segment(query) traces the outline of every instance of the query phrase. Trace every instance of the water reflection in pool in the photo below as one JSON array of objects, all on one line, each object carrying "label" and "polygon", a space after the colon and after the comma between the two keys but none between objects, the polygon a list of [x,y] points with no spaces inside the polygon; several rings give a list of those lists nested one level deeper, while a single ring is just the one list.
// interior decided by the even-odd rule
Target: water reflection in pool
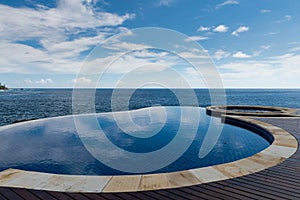
[{"label": "water reflection in pool", "polygon": [[[81,128],[86,128],[85,143],[88,139],[91,145],[97,136],[99,140],[99,133],[91,131],[98,127],[92,127],[91,120],[96,119],[103,132],[109,141],[121,150],[113,150],[109,148],[106,143],[101,144],[95,143],[93,151],[98,152],[104,162],[95,159],[82,143],[82,135],[79,137],[74,121],[73,116],[60,117],[22,123],[11,126],[0,127],[0,170],[11,168],[51,173],[64,174],[107,175],[112,175],[131,174],[108,167],[103,163],[112,161],[119,161],[121,166],[125,162],[127,166],[138,166],[138,163],[130,159],[126,162],[126,156],[124,152],[140,154],[160,152],[156,159],[163,159],[168,160],[173,151],[174,155],[181,144],[177,142],[173,144],[174,138],[180,137],[179,141],[183,144],[189,144],[186,149],[178,159],[163,168],[148,172],[152,173],[169,172],[202,167],[229,162],[250,156],[264,149],[270,145],[265,139],[253,132],[237,127],[225,124],[221,134],[217,139],[216,143],[210,151],[206,153],[204,157],[199,156],[199,152],[211,121],[211,117],[206,115],[204,108],[198,108],[186,107],[184,110],[180,107],[161,107],[157,108],[147,108],[130,112],[130,117],[127,116],[128,112],[108,113],[102,113],[95,115],[84,115],[78,116],[82,124]],[[149,159],[146,157],[144,161],[149,165],[156,163],[154,158]],[[222,126],[220,119],[214,118],[214,126]],[[199,124],[194,124],[193,120],[200,116]],[[171,151],[161,151],[169,144]],[[183,130],[180,136],[177,133],[179,129]],[[127,120],[133,120],[134,125]],[[118,123],[114,120],[117,116]],[[194,116],[197,112],[199,116]],[[196,134],[192,134],[194,130]],[[132,170],[133,175],[135,170]]]}]

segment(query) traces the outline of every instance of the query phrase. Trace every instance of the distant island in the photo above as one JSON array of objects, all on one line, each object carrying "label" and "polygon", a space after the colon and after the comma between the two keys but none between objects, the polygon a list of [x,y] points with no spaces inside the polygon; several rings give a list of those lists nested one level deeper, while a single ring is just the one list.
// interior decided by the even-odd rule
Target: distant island
[{"label": "distant island", "polygon": [[2,85],[0,82],[0,90],[8,90],[8,88],[4,85],[6,84]]}]

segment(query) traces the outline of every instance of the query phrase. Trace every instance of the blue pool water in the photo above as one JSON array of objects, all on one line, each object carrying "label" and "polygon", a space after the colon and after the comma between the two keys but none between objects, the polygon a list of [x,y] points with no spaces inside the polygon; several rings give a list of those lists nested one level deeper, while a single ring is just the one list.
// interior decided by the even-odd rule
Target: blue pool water
[{"label": "blue pool water", "polygon": [[[6,126],[0,127],[0,170],[12,168],[50,173],[65,174],[108,175],[135,174],[143,171],[143,167],[150,166],[165,162],[164,166],[151,171],[146,169],[145,173],[156,173],[177,171],[214,165],[229,162],[250,156],[268,147],[271,143],[259,135],[248,130],[234,126],[225,124],[220,135],[217,134],[218,128],[222,127],[221,119],[211,117],[205,114],[205,108],[172,106],[174,107],[158,107],[146,108],[128,112],[102,113],[95,115],[77,115],[74,119],[72,116],[58,117],[41,120],[19,123],[12,126]],[[116,165],[131,168],[126,171],[118,169]],[[213,124],[212,132],[209,132],[209,124]],[[106,141],[108,139],[111,143],[110,147]],[[129,112],[130,118],[125,117]],[[170,158],[174,156],[174,162]],[[140,160],[144,161],[142,166]],[[92,123],[96,122],[97,126]]]}]

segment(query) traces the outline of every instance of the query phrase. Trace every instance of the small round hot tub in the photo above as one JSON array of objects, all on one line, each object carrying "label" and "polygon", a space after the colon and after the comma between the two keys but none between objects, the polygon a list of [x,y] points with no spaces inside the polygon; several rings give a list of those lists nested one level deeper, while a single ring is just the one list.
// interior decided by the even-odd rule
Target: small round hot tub
[{"label": "small round hot tub", "polygon": [[213,106],[207,107],[207,114],[214,116],[220,116],[225,114],[228,115],[252,116],[273,117],[286,117],[293,116],[297,113],[296,109],[278,107],[264,106],[255,106],[235,105],[229,105],[227,106]]}]

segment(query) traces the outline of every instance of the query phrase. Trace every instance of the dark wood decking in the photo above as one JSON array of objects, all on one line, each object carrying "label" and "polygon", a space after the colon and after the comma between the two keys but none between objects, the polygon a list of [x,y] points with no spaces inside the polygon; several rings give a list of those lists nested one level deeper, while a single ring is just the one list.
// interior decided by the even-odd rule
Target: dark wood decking
[{"label": "dark wood decking", "polygon": [[[290,158],[278,165],[256,173],[245,176],[223,181],[216,182],[181,188],[151,191],[141,192],[119,193],[103,193],[99,194],[91,193],[66,193],[24,189],[10,188],[0,188],[0,200],[5,199],[28,199],[32,200],[39,199],[78,199],[82,200],[103,199],[181,199],[261,199],[300,199],[300,152],[298,148],[296,153]],[[300,118],[261,118],[260,120],[282,128],[286,130],[296,137],[297,140],[300,141]]]}]

